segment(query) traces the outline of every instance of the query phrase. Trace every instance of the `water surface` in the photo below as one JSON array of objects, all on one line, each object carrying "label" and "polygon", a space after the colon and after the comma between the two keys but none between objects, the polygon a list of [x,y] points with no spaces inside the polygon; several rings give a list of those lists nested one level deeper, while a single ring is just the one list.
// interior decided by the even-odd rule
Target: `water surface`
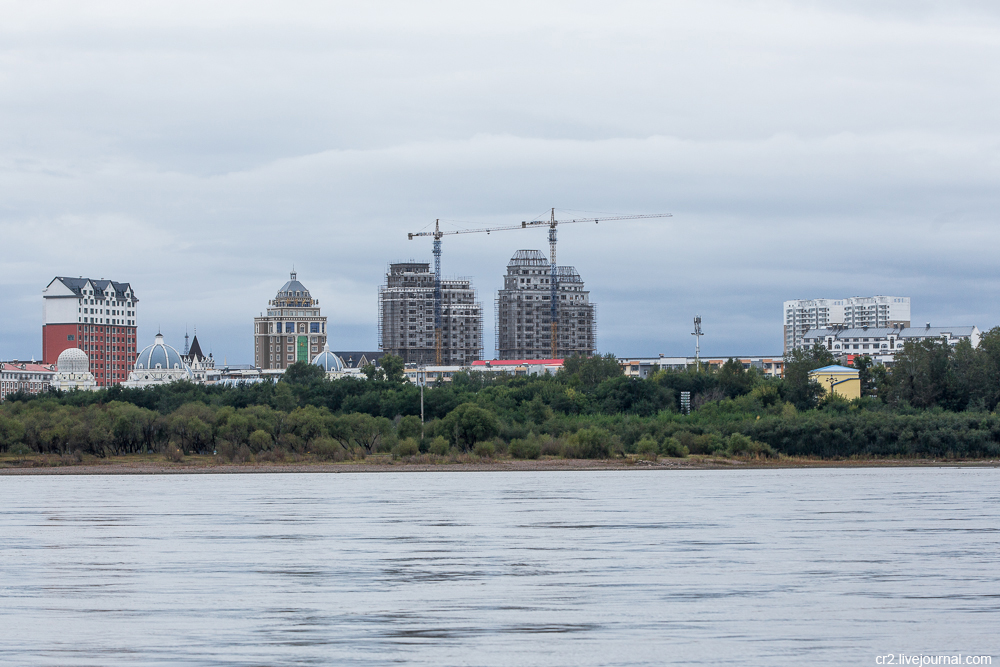
[{"label": "water surface", "polygon": [[875,656],[891,652],[989,654],[1000,660],[1000,469],[894,469],[853,470],[542,472],[0,477],[0,663],[23,665],[699,665],[875,665]]}]

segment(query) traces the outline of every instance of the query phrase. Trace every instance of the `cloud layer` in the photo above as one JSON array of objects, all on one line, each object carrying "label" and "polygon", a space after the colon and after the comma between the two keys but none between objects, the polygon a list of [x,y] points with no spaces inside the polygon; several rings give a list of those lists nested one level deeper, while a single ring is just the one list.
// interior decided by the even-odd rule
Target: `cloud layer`
[{"label": "cloud layer", "polygon": [[[993,327],[1000,319],[994,250],[998,242],[1000,16],[989,3],[888,3],[873,11],[864,3],[508,3],[485,9],[462,3],[370,3],[363,8],[325,3],[16,3],[0,29],[0,228],[5,251],[0,270],[0,358],[40,354],[41,290],[54,275],[84,275],[132,281],[141,299],[140,342],[160,329],[179,346],[186,325],[218,356],[238,363],[251,361],[251,322],[295,266],[330,318],[334,347],[373,350],[377,344],[377,289],[388,261],[430,258],[430,242],[405,238],[440,217],[450,227],[511,224],[557,208],[565,214],[672,212],[672,219],[561,227],[559,261],[577,266],[599,306],[600,349],[624,355],[691,352],[690,320],[701,313],[707,354],[781,353],[781,301],[791,298],[883,294],[912,296],[914,321]],[[492,302],[508,257],[519,248],[545,248],[544,230],[446,238],[444,273],[472,277],[486,306],[486,353],[492,353]]]}]

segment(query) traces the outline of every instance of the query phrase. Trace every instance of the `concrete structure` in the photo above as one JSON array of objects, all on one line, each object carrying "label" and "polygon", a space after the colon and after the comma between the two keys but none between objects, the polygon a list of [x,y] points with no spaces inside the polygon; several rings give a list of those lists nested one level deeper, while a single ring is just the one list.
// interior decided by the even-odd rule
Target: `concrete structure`
[{"label": "concrete structure", "polygon": [[0,401],[4,400],[8,395],[20,392],[32,394],[37,394],[50,390],[52,379],[56,373],[56,368],[51,365],[45,365],[32,362],[15,361],[0,362]]},{"label": "concrete structure", "polygon": [[43,364],[54,364],[63,350],[70,348],[82,349],[90,360],[90,367],[98,386],[107,386],[124,381],[136,358],[137,307],[138,299],[129,283],[83,278],[55,277],[43,291]]},{"label": "concrete structure", "polygon": [[57,372],[51,380],[51,388],[55,390],[68,391],[78,390],[87,391],[96,391],[98,387],[95,376],[89,371],[89,360],[85,352],[77,348],[69,348],[60,353],[57,363]]},{"label": "concrete structure", "polygon": [[[508,263],[503,289],[499,291],[496,301],[496,346],[498,360],[538,360],[552,358],[551,333],[551,266],[545,255],[538,250],[518,250]],[[557,266],[557,340],[556,357],[561,358],[574,355],[591,356],[596,352],[596,306],[589,301],[589,295],[578,272],[572,266]]]},{"label": "concrete structure", "polygon": [[702,357],[698,360],[694,357],[667,357],[660,355],[659,357],[645,358],[623,358],[619,360],[624,373],[627,377],[645,378],[657,370],[665,370],[682,371],[695,368],[699,362],[703,368],[718,369],[730,359],[738,360],[746,370],[753,368],[760,370],[764,375],[772,377],[783,377],[784,367],[784,357],[774,355],[756,356],[724,356]]},{"label": "concrete structure", "polygon": [[[434,307],[435,291],[434,275],[428,263],[414,262],[390,263],[385,282],[379,289],[379,346],[383,352],[399,356],[408,364],[436,364]],[[470,280],[441,280],[441,305],[442,365],[463,365],[482,358],[483,348],[482,306]]]},{"label": "concrete structure", "polygon": [[809,349],[818,343],[836,356],[852,358],[857,355],[870,356],[877,362],[891,367],[897,353],[901,351],[907,341],[920,342],[926,340],[944,341],[953,347],[963,340],[969,341],[974,348],[979,346],[981,334],[976,326],[939,327],[931,327],[929,322],[923,327],[906,327],[844,328],[832,327],[807,331],[802,338],[802,346]]},{"label": "concrete structure", "polygon": [[874,296],[831,299],[792,300],[784,302],[784,354],[803,346],[803,336],[808,330],[837,326],[849,328],[876,327],[886,328],[910,326],[910,297]]},{"label": "concrete structure", "polygon": [[274,299],[269,301],[266,313],[254,319],[254,349],[255,367],[266,370],[283,369],[298,361],[310,362],[323,348],[327,341],[327,319],[321,315],[319,303],[297,279],[297,273],[292,271],[289,280],[278,291]]},{"label": "concrete structure", "polygon": [[128,380],[122,385],[132,388],[141,388],[165,384],[181,380],[194,381],[194,375],[175,348],[165,343],[162,334],[158,333],[153,344],[146,347],[139,353],[133,370],[129,375]]},{"label": "concrete structure", "polygon": [[810,379],[819,383],[824,390],[824,396],[831,391],[849,400],[859,398],[861,394],[861,387],[858,370],[837,365],[832,365],[808,372]]}]

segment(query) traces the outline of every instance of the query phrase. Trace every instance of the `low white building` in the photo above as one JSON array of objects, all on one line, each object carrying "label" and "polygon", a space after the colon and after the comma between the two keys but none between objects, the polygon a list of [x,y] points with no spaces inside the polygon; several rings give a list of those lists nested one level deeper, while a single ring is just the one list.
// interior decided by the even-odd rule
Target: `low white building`
[{"label": "low white building", "polygon": [[166,344],[162,335],[158,332],[153,344],[146,347],[138,355],[133,369],[123,386],[131,388],[141,388],[160,385],[182,380],[193,381],[194,377],[192,372],[175,348]]},{"label": "low white building", "polygon": [[96,378],[90,371],[89,358],[83,350],[76,348],[67,348],[59,354],[56,365],[57,371],[51,382],[51,389],[63,391],[81,390],[86,391],[95,391],[99,389]]},{"label": "low white building", "polygon": [[881,363],[891,365],[897,353],[901,351],[907,341],[920,342],[926,340],[943,341],[953,347],[963,340],[968,340],[974,348],[978,347],[981,337],[981,333],[976,326],[932,327],[929,322],[923,327],[879,327],[849,328],[835,327],[811,329],[803,337],[803,346],[807,349],[818,343],[836,356],[849,355],[860,355],[869,356]]}]

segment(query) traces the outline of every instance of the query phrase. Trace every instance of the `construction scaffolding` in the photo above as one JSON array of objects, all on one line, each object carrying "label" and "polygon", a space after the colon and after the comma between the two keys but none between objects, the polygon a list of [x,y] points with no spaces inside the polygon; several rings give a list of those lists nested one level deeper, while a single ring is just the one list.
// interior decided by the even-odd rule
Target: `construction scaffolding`
[{"label": "construction scaffolding", "polygon": [[498,359],[552,359],[551,335],[553,312],[556,320],[556,359],[574,355],[591,356],[596,352],[596,306],[589,301],[589,295],[579,274],[573,266],[558,266],[554,272],[546,256],[538,250],[518,250],[508,264],[503,289],[499,291],[495,303],[496,325],[496,347]]},{"label": "construction scaffolding", "polygon": [[[430,269],[429,263],[411,262],[389,264],[385,283],[379,288],[379,346],[383,352],[400,356],[407,364],[430,365],[463,365],[482,358],[483,346],[482,324],[483,314],[476,290],[468,279],[440,280],[440,322],[435,327],[435,275]],[[441,334],[441,360],[436,359],[435,330]]]}]

